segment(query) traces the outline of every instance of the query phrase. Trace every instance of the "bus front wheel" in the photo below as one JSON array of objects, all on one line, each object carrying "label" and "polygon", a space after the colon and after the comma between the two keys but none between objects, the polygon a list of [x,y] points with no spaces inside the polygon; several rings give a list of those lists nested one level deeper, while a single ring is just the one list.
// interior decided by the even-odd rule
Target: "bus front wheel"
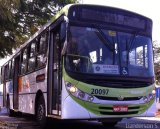
[{"label": "bus front wheel", "polygon": [[46,121],[46,115],[45,102],[43,96],[41,96],[38,100],[36,108],[36,112],[35,117],[36,115],[36,120],[41,127],[45,127]]}]

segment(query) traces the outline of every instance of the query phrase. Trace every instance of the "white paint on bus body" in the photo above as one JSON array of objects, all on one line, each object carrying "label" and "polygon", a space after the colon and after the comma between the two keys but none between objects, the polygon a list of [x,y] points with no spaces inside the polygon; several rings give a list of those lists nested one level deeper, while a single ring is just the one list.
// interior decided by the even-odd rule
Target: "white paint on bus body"
[{"label": "white paint on bus body", "polygon": [[[19,111],[22,112],[33,114],[35,114],[35,104],[36,94],[38,90],[41,90],[43,93],[45,99],[45,103],[47,100],[46,93],[43,92],[47,92],[47,77],[45,69],[46,70],[45,68],[40,70],[27,75],[23,76],[19,78],[19,84],[20,82],[19,87]],[[38,75],[42,75],[43,73],[45,76],[45,80],[41,81],[39,81],[37,82],[36,78]],[[46,103],[45,105],[47,105]],[[47,110],[47,107],[46,108]]]}]

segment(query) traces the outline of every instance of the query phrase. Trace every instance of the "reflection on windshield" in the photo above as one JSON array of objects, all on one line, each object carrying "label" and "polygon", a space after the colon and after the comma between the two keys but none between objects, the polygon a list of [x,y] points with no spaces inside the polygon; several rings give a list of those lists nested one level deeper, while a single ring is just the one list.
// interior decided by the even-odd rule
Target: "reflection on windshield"
[{"label": "reflection on windshield", "polygon": [[71,26],[70,31],[66,54],[65,65],[66,69],[70,71],[82,73],[102,74],[111,75],[116,75],[139,76],[146,77],[154,75],[153,74],[152,67],[153,67],[152,60],[152,47],[150,38],[133,34],[115,31],[104,29],[97,28],[81,27]]}]

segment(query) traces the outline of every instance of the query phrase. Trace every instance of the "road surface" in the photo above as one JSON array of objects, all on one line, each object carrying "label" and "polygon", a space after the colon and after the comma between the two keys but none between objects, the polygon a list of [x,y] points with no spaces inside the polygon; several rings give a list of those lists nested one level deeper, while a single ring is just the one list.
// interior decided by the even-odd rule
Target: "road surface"
[{"label": "road surface", "polygon": [[[145,117],[147,118],[139,117],[141,118],[133,118],[127,119],[125,118],[114,127],[105,127],[101,125],[101,123],[94,121],[87,121],[83,120],[79,121],[50,121],[46,128],[49,129],[88,129],[86,128],[95,129],[160,129],[160,117],[149,118]],[[8,117],[5,109],[0,112],[0,129],[41,129],[34,120],[33,117],[24,116],[22,117]]]}]

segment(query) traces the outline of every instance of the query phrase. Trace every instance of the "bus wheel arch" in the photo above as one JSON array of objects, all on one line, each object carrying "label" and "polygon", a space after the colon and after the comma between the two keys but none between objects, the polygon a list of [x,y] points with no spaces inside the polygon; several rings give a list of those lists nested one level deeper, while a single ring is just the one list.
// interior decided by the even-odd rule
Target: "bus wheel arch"
[{"label": "bus wheel arch", "polygon": [[39,125],[44,126],[45,126],[46,120],[46,111],[45,100],[43,94],[41,90],[39,90],[36,95],[35,102],[35,118]]},{"label": "bus wheel arch", "polygon": [[35,100],[34,111],[36,113],[37,104],[38,100],[40,97],[41,96],[43,96],[43,94],[41,90],[38,90],[36,94]]}]

